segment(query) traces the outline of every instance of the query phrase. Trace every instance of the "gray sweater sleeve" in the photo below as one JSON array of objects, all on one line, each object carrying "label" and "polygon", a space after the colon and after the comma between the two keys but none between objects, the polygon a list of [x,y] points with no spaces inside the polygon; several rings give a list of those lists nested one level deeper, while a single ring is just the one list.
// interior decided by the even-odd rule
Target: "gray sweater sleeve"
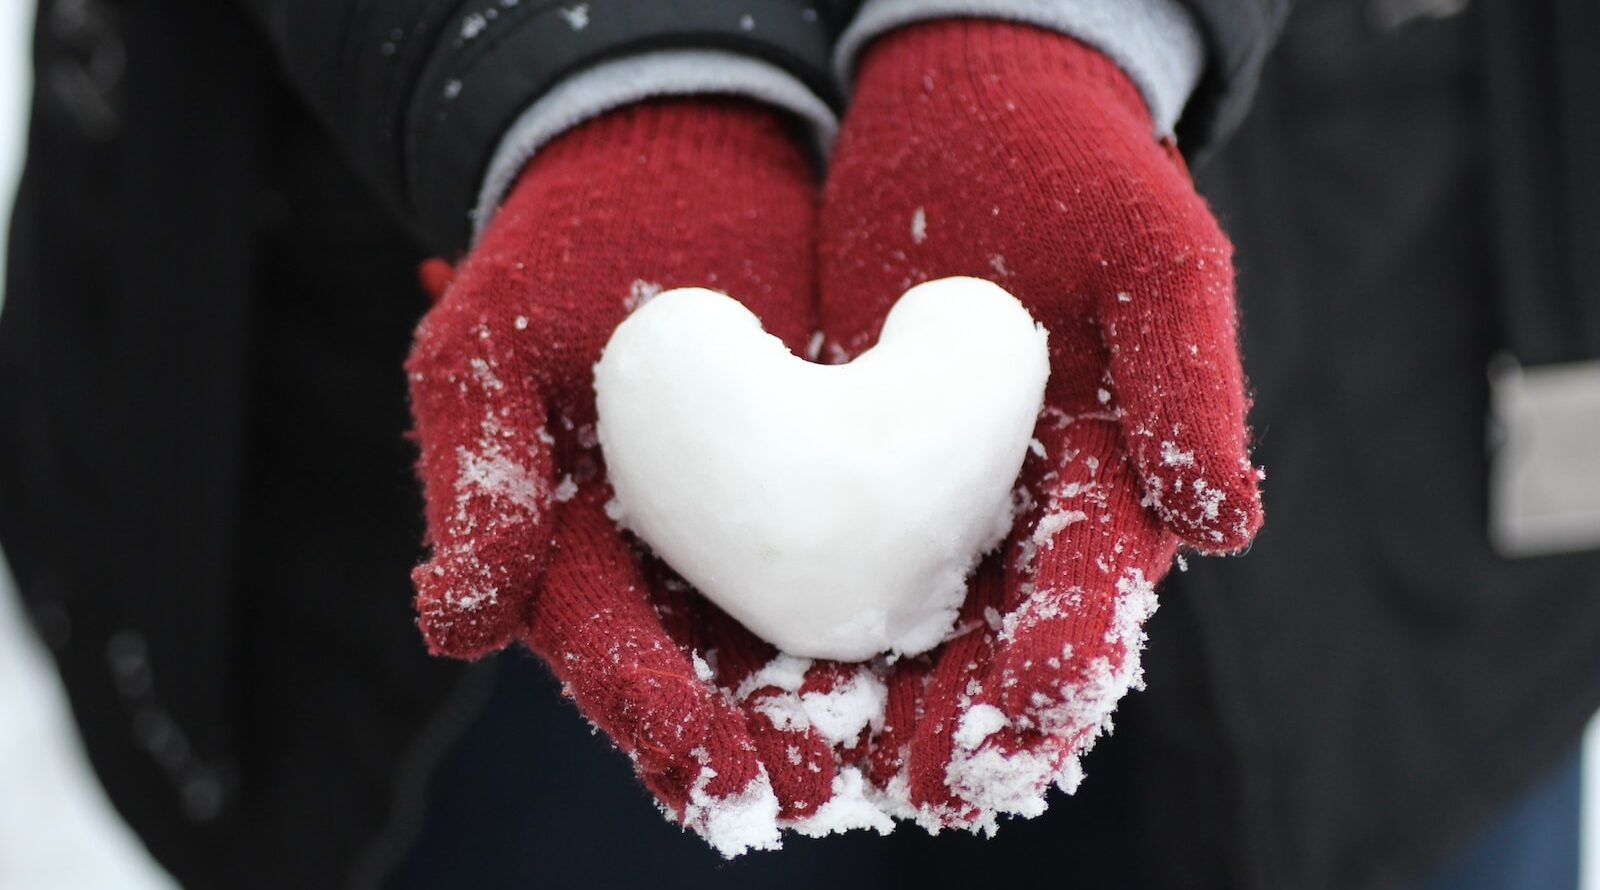
[{"label": "gray sweater sleeve", "polygon": [[809,125],[823,154],[827,152],[839,124],[831,108],[802,82],[778,66],[752,57],[719,50],[659,50],[603,62],[564,79],[531,106],[510,126],[492,157],[473,215],[474,241],[524,165],[540,147],[571,126],[615,108],[646,98],[700,94],[738,95],[762,101],[793,114]]},{"label": "gray sweater sleeve", "polygon": [[836,52],[836,66],[847,84],[858,56],[873,38],[903,25],[933,18],[960,16],[1007,19],[1059,31],[1100,50],[1116,62],[1141,91],[1159,136],[1170,136],[1199,78],[1206,58],[1202,33],[1186,8],[1176,0],[868,0],[842,36]]},{"label": "gray sweater sleeve", "polygon": [[[751,97],[792,113],[808,124],[824,155],[839,125],[835,114],[820,97],[792,74],[769,62],[725,51],[676,49],[646,52],[603,62],[566,77],[524,111],[508,129],[492,156],[473,216],[474,234],[480,233],[522,167],[542,145],[577,123],[628,103],[651,97],[713,93]],[[1201,32],[1178,0],[867,0],[837,45],[836,66],[842,81],[848,84],[855,60],[871,39],[897,27],[930,18],[957,16],[1002,18],[1050,28],[1072,36],[1106,53],[1126,71],[1144,96],[1159,135],[1170,135],[1203,67],[1205,51]]]}]

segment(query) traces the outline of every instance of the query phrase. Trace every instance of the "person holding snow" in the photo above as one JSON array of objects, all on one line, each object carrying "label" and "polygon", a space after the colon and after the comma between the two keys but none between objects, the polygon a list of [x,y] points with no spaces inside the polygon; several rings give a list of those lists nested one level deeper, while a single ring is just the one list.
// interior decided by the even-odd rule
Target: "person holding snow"
[{"label": "person holding snow", "polygon": [[[743,858],[720,872],[697,840],[634,827],[635,811],[576,817],[618,777],[557,744],[533,758],[523,740],[553,738],[548,683],[532,708],[515,694],[525,646],[628,760],[665,815],[729,856],[833,828],[882,827],[872,815],[840,815],[840,803],[865,801],[928,829],[992,833],[1005,817],[1039,817],[1052,787],[1077,788],[1080,761],[1139,674],[1151,593],[1180,553],[1238,553],[1261,528],[1260,475],[1250,456],[1232,246],[1191,179],[1186,161],[1215,151],[1243,118],[1290,4],[1276,0],[721,0],[699,3],[408,0],[385,4],[291,0],[135,8],[99,0],[56,0],[40,8],[39,87],[0,341],[0,540],[62,666],[89,749],[113,799],[163,863],[187,886],[517,886],[519,881],[880,883],[880,873],[935,880],[967,861],[990,878],[1061,876],[1060,848],[1093,850],[1116,886],[1372,886],[1434,866],[1550,768],[1591,694],[1531,723],[1528,755],[1435,832],[1412,823],[1401,854],[1363,845],[1366,813],[1317,810],[1366,801],[1360,793],[1269,805],[1250,795],[1302,789],[1276,771],[1326,752],[1300,734],[1319,701],[1261,718],[1272,671],[1299,676],[1344,633],[1410,652],[1390,616],[1366,616],[1313,632],[1270,617],[1300,607],[1279,574],[1198,568],[1193,586],[1230,575],[1245,618],[1194,621],[1159,658],[1176,678],[1134,720],[1136,744],[1198,727],[1173,753],[1109,772],[1127,783],[1178,775],[1168,794],[1223,788],[1183,813],[1227,812],[1234,833],[1205,846],[1163,830],[1160,793],[1005,826],[987,847],[953,837],[851,835]],[[794,351],[847,361],[872,345],[889,307],[911,285],[962,274],[1000,282],[1050,331],[1051,376],[1012,534],[973,574],[958,633],[929,655],[851,665],[814,662],[788,682],[768,671],[780,655],[688,589],[616,526],[595,430],[592,368],[612,330],[645,299],[674,286],[707,286],[736,296]],[[880,688],[881,710],[844,730],[775,716],[774,699],[834,696]],[[1249,855],[1263,812],[1290,825],[1329,824],[1325,842],[1289,832]],[[1545,570],[1564,593],[1600,576],[1592,558]],[[1400,781],[1393,798],[1409,806],[1456,804],[1449,793]],[[1588,625],[1563,619],[1560,652],[1583,653]],[[1304,14],[1348,25],[1331,3],[1306,2]],[[1472,612],[1461,640],[1479,641],[1487,613]],[[1432,742],[1462,723],[1426,724]],[[1108,813],[1143,819],[1110,832]]]},{"label": "person holding snow", "polygon": [[[593,363],[638,290],[709,284],[739,296],[798,353],[817,329],[847,357],[871,345],[889,307],[909,285],[953,275],[986,275],[1004,282],[1051,333],[1051,386],[1037,435],[1044,448],[1024,479],[1036,502],[965,603],[970,621],[992,610],[1019,625],[1009,634],[997,624],[891,670],[893,718],[876,738],[840,740],[843,747],[865,746],[875,784],[910,783],[908,806],[936,826],[991,823],[999,813],[1026,811],[1096,732],[1132,678],[1139,619],[1118,617],[1130,590],[1161,578],[1180,543],[1208,552],[1239,550],[1259,525],[1255,471],[1245,454],[1244,395],[1234,336],[1230,248],[1190,184],[1182,162],[1131,80],[1107,56],[1072,38],[1016,22],[926,21],[925,10],[878,8],[857,19],[844,48],[872,45],[858,66],[852,103],[832,156],[819,215],[804,147],[771,110],[724,98],[671,99],[631,105],[577,125],[546,145],[500,149],[506,157],[532,156],[486,226],[421,327],[408,367],[429,510],[432,558],[415,572],[421,625],[435,652],[471,658],[523,639],[548,662],[586,714],[633,756],[641,776],[677,818],[710,835],[721,810],[772,785],[783,821],[806,819],[830,802],[839,763],[815,732],[776,727],[758,703],[775,688],[746,689],[736,708],[726,699],[776,653],[645,571],[604,509],[611,494],[594,445]],[[967,699],[1000,709],[1011,726],[964,756],[1037,772],[1005,795],[981,781],[962,792],[944,780]],[[1197,41],[1175,86],[1153,58],[1160,44],[1124,48],[1166,92],[1183,91],[1198,73]],[[1042,514],[1091,510],[1097,520],[1039,533]],[[692,653],[711,651],[719,672],[711,683],[695,678]],[[807,687],[848,681],[849,668],[823,664]],[[494,463],[526,484],[500,485],[483,468]],[[535,112],[511,132],[542,132]],[[645,56],[611,65],[678,64]],[[602,91],[612,67],[587,74]],[[1092,707],[1063,708],[1089,694],[1101,697]],[[555,496],[562,478],[575,480],[566,500]],[[1182,18],[1148,19],[1178,31]]]}]

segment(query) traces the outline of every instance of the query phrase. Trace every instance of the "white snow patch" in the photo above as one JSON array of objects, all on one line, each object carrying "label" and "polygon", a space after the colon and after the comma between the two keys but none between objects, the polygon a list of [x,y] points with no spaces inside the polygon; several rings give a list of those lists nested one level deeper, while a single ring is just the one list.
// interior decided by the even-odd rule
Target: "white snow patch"
[{"label": "white snow patch", "polygon": [[624,301],[624,308],[631,312],[637,310],[662,292],[662,287],[659,283],[642,279],[635,279],[630,283],[629,292]]},{"label": "white snow patch", "polygon": [[715,680],[715,672],[705,658],[698,652],[691,653],[691,660],[697,679],[708,684]]},{"label": "white snow patch", "polygon": [[710,795],[706,790],[718,773],[708,765],[709,756],[703,748],[693,751],[702,764],[683,814],[682,823],[697,833],[725,858],[731,859],[751,850],[775,850],[782,847],[777,821],[780,805],[764,769],[737,794],[720,798]]},{"label": "white snow patch", "polygon": [[[986,741],[1008,722],[1004,714],[988,705],[973,705],[962,717],[955,735],[956,744],[945,777],[948,788],[978,809],[977,816],[966,820],[962,814],[930,809],[918,814],[919,825],[956,821],[975,832],[993,834],[1001,814],[1033,818],[1046,810],[1048,790],[1052,784],[1071,794],[1083,779],[1078,757],[1111,726],[1111,715],[1119,699],[1142,682],[1139,654],[1144,641],[1143,623],[1156,609],[1154,586],[1139,569],[1129,569],[1116,582],[1118,597],[1104,641],[1123,648],[1119,662],[1103,656],[1089,663],[1084,678],[1061,687],[1055,696],[1035,695],[1032,712],[1017,721],[1061,741],[1063,745],[1077,739],[1075,750],[1044,745],[1006,754]],[[1022,623],[1058,613],[1063,603],[1036,596],[1005,618],[1002,639],[1011,637]],[[1064,604],[1071,609],[1071,597],[1081,593],[1070,590]],[[1062,657],[1071,657],[1069,646]]]},{"label": "white snow patch", "polygon": [[742,701],[748,698],[753,692],[770,686],[786,692],[797,692],[803,684],[806,673],[814,663],[811,659],[781,653],[760,669],[747,676],[735,692],[736,700]]},{"label": "white snow patch", "polygon": [[825,334],[820,330],[814,332],[808,341],[806,349],[806,360],[814,362],[818,361],[825,341]]},{"label": "white snow patch", "polygon": [[978,704],[967,710],[962,716],[953,738],[956,745],[963,749],[970,750],[977,748],[984,740],[1008,725],[1009,721],[1003,712],[992,705]]},{"label": "white snow patch", "polygon": [[909,759],[909,746],[902,746],[899,752],[898,762],[901,766],[882,788],[870,787],[866,790],[867,795],[880,811],[894,818],[915,821],[936,835],[942,826],[936,822],[930,826],[925,824],[918,809],[910,804]]},{"label": "white snow patch", "polygon": [[1085,677],[1061,687],[1055,699],[1036,703],[1036,711],[1031,716],[1044,732],[1064,736],[1074,736],[1089,729],[1089,740],[1110,729],[1112,711],[1129,689],[1142,688],[1141,652],[1145,639],[1143,625],[1158,607],[1154,587],[1139,568],[1129,568],[1116,581],[1117,597],[1114,604],[1112,618],[1103,640],[1107,645],[1123,650],[1117,663],[1104,656],[1094,659],[1087,667]]},{"label": "white snow patch", "polygon": [[828,692],[810,692],[800,695],[800,704],[815,731],[825,740],[834,744],[849,744],[858,739],[862,731],[870,727],[882,727],[887,696],[887,687],[875,674],[862,669],[847,681]]},{"label": "white snow patch", "polygon": [[853,745],[867,728],[882,728],[888,691],[881,678],[867,668],[861,668],[826,692],[814,691],[798,694],[811,661],[782,654],[741,684],[734,697],[742,701],[758,690],[774,687],[780,691],[762,697],[754,706],[755,710],[766,715],[780,730],[803,731],[809,728],[830,745]]},{"label": "white snow patch", "polygon": [[1174,467],[1186,467],[1195,465],[1195,456],[1193,450],[1181,450],[1175,442],[1169,440],[1161,442],[1161,457],[1164,465]]},{"label": "white snow patch", "polygon": [[1001,628],[1003,619],[999,611],[992,606],[984,608],[984,621],[987,627],[992,631],[998,632]]},{"label": "white snow patch", "polygon": [[1215,520],[1219,518],[1221,505],[1226,498],[1226,493],[1220,488],[1208,487],[1203,479],[1197,479],[1194,483],[1194,489],[1205,520]]},{"label": "white snow patch", "polygon": [[1079,510],[1069,510],[1048,513],[1040,518],[1032,538],[1035,545],[1053,549],[1055,535],[1063,529],[1071,525],[1088,519],[1087,513]]},{"label": "white snow patch", "polygon": [[1019,630],[1042,621],[1050,620],[1060,615],[1062,607],[1075,608],[1081,599],[1081,589],[1074,587],[1062,592],[1056,592],[1051,590],[1037,591],[1020,605],[1002,618],[1000,641],[1007,641],[1013,638]]},{"label": "white snow patch", "polygon": [[954,749],[946,772],[945,783],[960,798],[978,808],[979,814],[967,826],[971,831],[992,835],[998,830],[998,815],[1010,815],[1032,818],[1042,814],[1047,808],[1046,793],[1060,770],[1050,753],[1037,751],[1021,751],[1005,754],[989,745],[974,751]]},{"label": "white snow patch", "polygon": [[895,826],[893,818],[879,807],[871,795],[871,789],[858,768],[846,765],[836,773],[831,789],[831,797],[811,816],[795,821],[787,826],[804,836],[817,837],[859,829],[873,830],[885,835],[892,833]]},{"label": "white snow patch", "polygon": [[505,500],[524,511],[530,517],[537,517],[541,507],[542,484],[525,467],[500,453],[476,454],[461,446],[457,451],[459,469],[456,484],[459,498],[476,492]]},{"label": "white snow patch", "polygon": [[1079,754],[1073,754],[1066,757],[1055,779],[1056,786],[1065,793],[1070,795],[1075,794],[1084,778],[1084,774]]},{"label": "white snow patch", "polygon": [[454,593],[447,595],[447,602],[459,611],[470,612],[475,611],[480,607],[486,605],[493,607],[498,601],[498,588],[491,587],[481,590],[473,590],[465,592]]},{"label": "white snow patch", "polygon": [[581,3],[570,7],[560,8],[559,13],[574,31],[582,31],[588,26],[590,5],[586,3]]}]

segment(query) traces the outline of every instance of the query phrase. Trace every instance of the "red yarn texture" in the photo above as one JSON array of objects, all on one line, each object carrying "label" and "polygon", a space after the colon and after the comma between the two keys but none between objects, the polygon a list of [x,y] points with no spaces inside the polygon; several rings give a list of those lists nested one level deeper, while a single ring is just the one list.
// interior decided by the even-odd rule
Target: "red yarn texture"
[{"label": "red yarn texture", "polygon": [[[1171,146],[1157,140],[1139,92],[1108,58],[1068,37],[1026,26],[977,19],[914,24],[880,39],[864,54],[817,218],[813,173],[778,115],[738,101],[680,100],[634,105],[575,128],[538,153],[457,273],[431,265],[422,276],[442,297],[420,326],[409,366],[432,557],[415,572],[419,620],[434,652],[473,658],[520,639],[546,660],[584,712],[634,758],[641,776],[674,815],[706,835],[720,804],[773,796],[789,824],[818,812],[845,766],[864,766],[873,805],[929,826],[993,830],[1002,814],[1037,815],[1051,784],[1076,785],[1078,757],[1109,724],[1116,702],[1139,681],[1138,653],[1157,584],[1180,547],[1216,554],[1244,548],[1260,526],[1259,473],[1249,462],[1230,247]],[[636,303],[663,288],[706,285],[735,295],[797,353],[820,325],[828,358],[845,361],[874,344],[888,309],[911,285],[956,274],[991,278],[1019,297],[1050,334],[1051,376],[1032,454],[1017,485],[1018,524],[973,578],[957,635],[928,656],[847,666],[813,664],[800,688],[748,690],[754,671],[788,663],[633,547],[603,512],[610,494],[593,434],[592,366],[613,329]],[[772,723],[795,698],[863,683],[887,686],[886,713],[860,738],[827,740],[801,722]]]},{"label": "red yarn texture", "polygon": [[1001,551],[983,564],[969,591],[963,634],[927,658],[902,663],[891,673],[887,724],[872,742],[870,776],[878,786],[905,796],[924,824],[992,829],[999,813],[1035,814],[1050,783],[1076,785],[1076,758],[1106,726],[1118,698],[1139,681],[1137,655],[1154,592],[1180,545],[1209,554],[1237,551],[1248,544],[1261,522],[1257,472],[1248,461],[1245,388],[1238,353],[1231,249],[1172,146],[1158,141],[1138,90],[1107,57],[1067,37],[1023,25],[981,20],[948,20],[910,26],[880,39],[864,55],[825,189],[820,241],[821,322],[835,358],[849,358],[874,344],[886,311],[909,286],[959,274],[993,279],[1018,297],[1050,332],[1051,379],[1036,436],[1043,452],[1029,457],[1018,489],[1019,521]]},{"label": "red yarn texture", "polygon": [[[419,326],[408,367],[432,557],[414,572],[419,623],[433,652],[473,659],[520,639],[546,661],[585,714],[633,757],[640,776],[675,816],[704,833],[719,801],[742,796],[757,805],[775,790],[786,817],[803,817],[829,797],[835,758],[809,731],[780,731],[754,707],[759,690],[738,708],[727,693],[773,656],[771,648],[713,610],[658,566],[644,563],[603,510],[611,494],[595,442],[592,367],[613,330],[633,307],[662,289],[702,285],[733,292],[791,347],[800,350],[814,329],[815,175],[784,119],[772,111],[734,100],[696,99],[637,104],[578,126],[538,152],[459,269],[426,264],[421,277],[441,297]],[[694,655],[716,651],[714,670]]]}]

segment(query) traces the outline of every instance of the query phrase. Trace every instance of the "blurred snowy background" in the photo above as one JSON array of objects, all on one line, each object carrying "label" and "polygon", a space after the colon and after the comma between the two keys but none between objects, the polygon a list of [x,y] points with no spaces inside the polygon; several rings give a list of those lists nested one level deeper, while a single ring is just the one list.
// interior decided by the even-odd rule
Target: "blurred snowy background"
[{"label": "blurred snowy background", "polygon": [[[4,564],[0,560],[0,890],[167,890],[176,886],[149,857],[109,805],[89,769],[74,731],[59,683],[42,648],[25,625]],[[21,161],[30,81],[28,54],[33,0],[0,0],[0,207],[6,208],[6,220]],[[1600,890],[1600,726],[1590,730],[1587,746],[1585,816],[1586,857],[1583,890]]]},{"label": "blurred snowy background", "polygon": [[[47,662],[44,649],[24,622],[4,560],[0,557],[0,890],[169,890],[177,885],[151,860],[140,843],[114,812],[90,771],[74,730],[58,678]],[[34,0],[0,0],[0,209],[0,234],[8,228],[10,207],[21,164],[31,77],[28,62]],[[4,270],[4,254],[0,251],[0,271]]]}]

